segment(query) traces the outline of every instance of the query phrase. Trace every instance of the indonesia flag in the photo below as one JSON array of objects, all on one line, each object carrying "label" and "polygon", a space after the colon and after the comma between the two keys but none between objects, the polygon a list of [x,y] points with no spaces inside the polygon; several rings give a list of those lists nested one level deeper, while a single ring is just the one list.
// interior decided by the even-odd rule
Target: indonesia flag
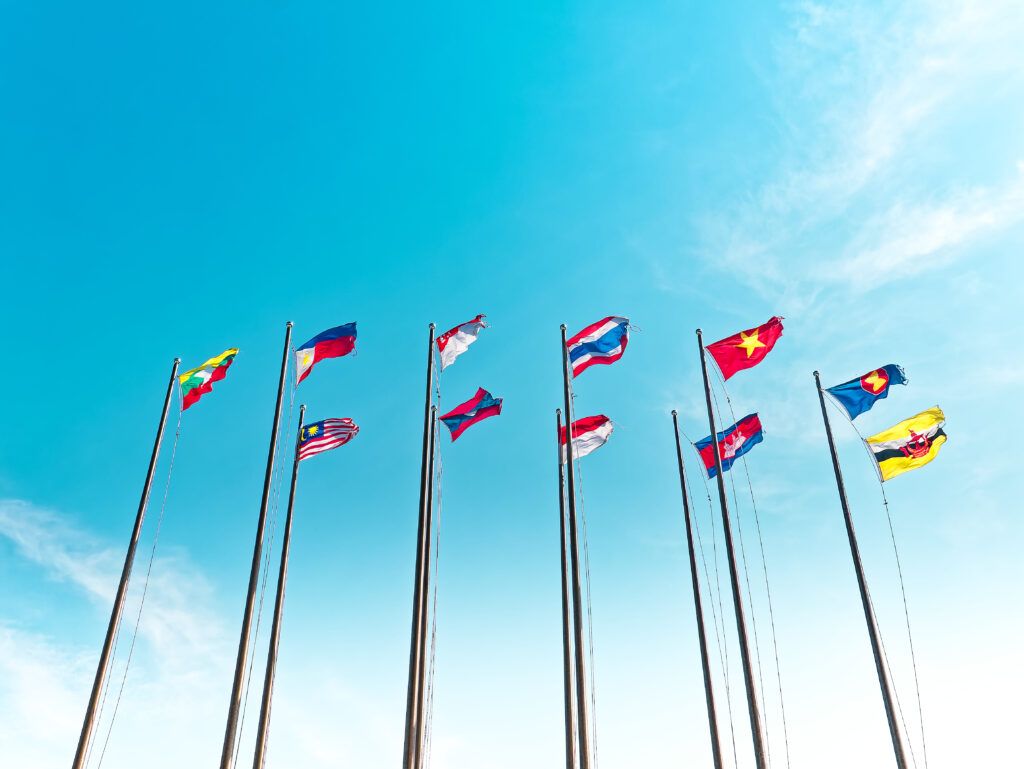
[{"label": "indonesia flag", "polygon": [[502,399],[494,397],[484,389],[478,388],[476,395],[468,401],[458,406],[440,418],[443,423],[449,428],[453,442],[470,426],[484,419],[501,414]]},{"label": "indonesia flag", "polygon": [[296,350],[296,384],[301,383],[318,361],[327,358],[341,357],[353,351],[356,339],[356,323],[352,322],[344,325],[329,329],[314,337]]},{"label": "indonesia flag", "polygon": [[475,342],[481,329],[488,326],[483,320],[486,316],[481,314],[476,316],[473,320],[460,324],[437,338],[437,344],[440,362],[441,371],[454,362],[457,356],[466,351],[471,343]]},{"label": "indonesia flag", "polygon": [[620,360],[628,343],[629,320],[623,317],[611,316],[587,327],[566,342],[574,379],[589,366],[596,364],[610,364]]},{"label": "indonesia flag", "polygon": [[[573,443],[572,449],[574,458],[585,456],[603,445],[613,432],[613,424],[607,416],[599,415],[580,419],[572,423]],[[560,438],[563,464],[566,457],[566,431],[564,425],[560,429]]]}]

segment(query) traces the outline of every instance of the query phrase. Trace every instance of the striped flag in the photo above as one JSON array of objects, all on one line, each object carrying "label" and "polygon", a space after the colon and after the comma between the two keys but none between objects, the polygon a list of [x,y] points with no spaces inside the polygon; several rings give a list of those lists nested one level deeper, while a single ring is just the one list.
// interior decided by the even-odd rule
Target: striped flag
[{"label": "striped flag", "polygon": [[358,426],[349,418],[329,418],[303,426],[299,442],[299,461],[345,444],[357,435],[359,430]]},{"label": "striped flag", "polygon": [[[573,455],[576,459],[585,456],[603,445],[610,437],[614,429],[612,421],[606,415],[598,415],[579,419],[572,423],[573,444]],[[566,458],[566,430],[563,424],[560,428],[560,440],[562,455],[563,464]]]},{"label": "striped flag", "polygon": [[628,343],[629,320],[623,317],[610,316],[585,328],[566,342],[573,376],[577,377],[588,367],[595,364],[610,364],[620,360]]}]

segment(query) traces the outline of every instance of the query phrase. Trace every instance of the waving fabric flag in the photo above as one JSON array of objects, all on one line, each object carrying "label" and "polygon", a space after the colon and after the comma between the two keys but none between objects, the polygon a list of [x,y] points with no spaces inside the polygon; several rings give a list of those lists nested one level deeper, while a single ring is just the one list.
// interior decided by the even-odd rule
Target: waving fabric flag
[{"label": "waving fabric flag", "polygon": [[910,470],[923,466],[934,459],[947,437],[944,431],[944,414],[940,408],[936,406],[867,439],[866,442],[878,464],[882,480],[885,481]]},{"label": "waving fabric flag", "polygon": [[486,418],[501,414],[502,399],[494,397],[484,389],[478,388],[476,395],[468,401],[460,405],[439,419],[449,428],[453,442],[470,426]]},{"label": "waving fabric flag", "polygon": [[843,406],[852,419],[869,410],[878,399],[886,398],[891,384],[906,384],[907,380],[902,368],[895,364],[890,364],[878,369],[874,370],[861,377],[827,389],[830,394]]},{"label": "waving fabric flag", "polygon": [[299,441],[299,461],[345,444],[358,434],[360,428],[349,418],[330,418],[308,424],[303,426]]},{"label": "waving fabric flag", "polygon": [[312,338],[296,350],[296,384],[300,383],[307,376],[318,361],[328,358],[341,357],[353,351],[357,334],[355,321],[325,331]]},{"label": "waving fabric flag", "polygon": [[[607,416],[599,415],[580,419],[572,423],[573,443],[573,454],[575,458],[585,456],[603,445],[613,432],[613,424]],[[560,429],[560,442],[562,450],[562,463],[566,461],[566,431],[564,425]]]},{"label": "waving fabric flag", "polygon": [[628,343],[629,320],[623,317],[610,316],[585,328],[566,342],[574,379],[589,366],[596,364],[610,364],[620,360]]},{"label": "waving fabric flag", "polygon": [[763,325],[739,333],[709,345],[705,348],[715,360],[725,380],[739,371],[755,366],[762,361],[782,334],[783,329],[781,317],[773,317]]},{"label": "waving fabric flag", "polygon": [[[724,431],[717,433],[717,437],[723,472],[728,471],[736,460],[744,455],[763,440],[763,430],[758,415],[754,413],[746,416],[738,422]],[[703,460],[709,478],[716,477],[716,472],[713,449],[710,436],[697,442],[696,446]]]},{"label": "waving fabric flag", "polygon": [[466,351],[471,343],[476,341],[480,330],[488,326],[484,321],[485,315],[481,314],[476,316],[473,320],[460,324],[437,338],[437,344],[441,371],[454,362],[457,356]]},{"label": "waving fabric flag", "polygon": [[182,400],[182,410],[186,409],[199,400],[202,395],[211,392],[213,383],[222,379],[226,376],[227,371],[238,352],[238,348],[232,348],[215,357],[208,360],[202,365],[179,376]]}]

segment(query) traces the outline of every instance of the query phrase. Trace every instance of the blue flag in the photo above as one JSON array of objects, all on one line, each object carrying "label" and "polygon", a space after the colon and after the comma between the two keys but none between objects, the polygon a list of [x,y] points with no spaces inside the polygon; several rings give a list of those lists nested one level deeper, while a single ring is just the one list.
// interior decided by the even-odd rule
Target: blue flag
[{"label": "blue flag", "polygon": [[849,381],[826,390],[845,408],[851,419],[871,409],[877,400],[887,397],[890,386],[894,384],[906,384],[907,380],[901,367],[895,364],[890,364]]}]

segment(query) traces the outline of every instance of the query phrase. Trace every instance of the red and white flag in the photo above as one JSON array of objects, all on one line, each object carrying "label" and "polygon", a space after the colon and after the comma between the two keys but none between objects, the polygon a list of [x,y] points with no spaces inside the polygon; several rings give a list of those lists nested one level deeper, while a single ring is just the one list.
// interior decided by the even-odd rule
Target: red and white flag
[{"label": "red and white flag", "polygon": [[441,371],[454,362],[458,355],[466,351],[471,343],[476,342],[480,329],[488,327],[483,319],[487,316],[482,314],[477,316],[472,320],[458,325],[437,338],[437,344]]},{"label": "red and white flag", "polygon": [[300,435],[298,449],[298,457],[300,461],[317,454],[340,446],[348,442],[358,434],[360,428],[349,418],[330,418],[304,425]]},{"label": "red and white flag", "polygon": [[[572,423],[573,443],[573,454],[574,458],[585,456],[603,445],[613,432],[613,423],[607,416],[598,415],[580,419]],[[566,457],[566,431],[564,425],[560,429],[560,441],[562,449],[562,460],[564,464]]]}]

